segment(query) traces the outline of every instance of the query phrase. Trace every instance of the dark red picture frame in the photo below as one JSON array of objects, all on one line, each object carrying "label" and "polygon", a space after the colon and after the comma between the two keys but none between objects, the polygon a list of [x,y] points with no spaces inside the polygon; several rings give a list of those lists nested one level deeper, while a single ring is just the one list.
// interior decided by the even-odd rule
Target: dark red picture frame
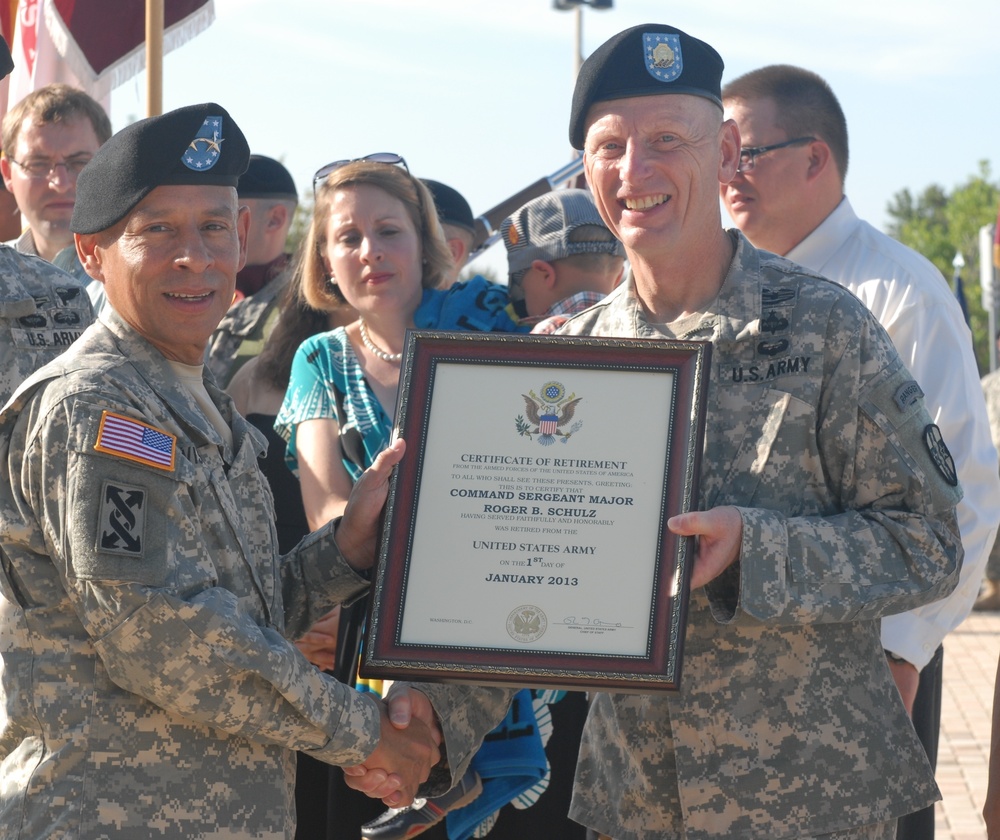
[{"label": "dark red picture frame", "polygon": [[[397,428],[407,444],[407,453],[394,475],[382,525],[360,669],[364,677],[506,685],[520,687],[587,688],[624,692],[674,691],[680,683],[693,540],[672,535],[664,524],[670,516],[696,508],[704,433],[705,407],[711,355],[710,343],[686,341],[414,331],[408,332],[396,413]],[[667,467],[660,488],[657,556],[645,560],[655,564],[653,591],[635,592],[636,599],[650,599],[646,651],[641,655],[617,655],[604,652],[535,650],[512,642],[510,647],[464,644],[457,626],[453,644],[403,642],[401,633],[407,589],[419,565],[412,553],[417,512],[421,505],[438,504],[439,493],[421,492],[435,382],[442,365],[477,365],[474,388],[491,389],[491,369],[509,366],[539,368],[554,377],[597,371],[663,373],[663,387],[671,389],[671,416],[663,441],[644,441],[640,446],[665,447]],[[448,535],[442,532],[438,545],[447,552]],[[620,586],[629,586],[628,575],[624,575]],[[473,393],[467,405],[478,404]]]}]

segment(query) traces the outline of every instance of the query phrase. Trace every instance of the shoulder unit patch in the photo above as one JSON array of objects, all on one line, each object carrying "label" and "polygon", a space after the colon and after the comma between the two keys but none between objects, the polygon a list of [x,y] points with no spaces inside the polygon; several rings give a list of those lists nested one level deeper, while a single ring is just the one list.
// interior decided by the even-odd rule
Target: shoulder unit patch
[{"label": "shoulder unit patch", "polygon": [[944,441],[939,428],[936,424],[928,424],[924,430],[924,438],[927,449],[935,465],[947,483],[953,487],[958,486],[957,470],[953,458]]},{"label": "shoulder unit patch", "polygon": [[144,548],[145,503],[146,489],[129,485],[107,482],[102,490],[98,529],[97,551],[134,556],[142,556]]}]

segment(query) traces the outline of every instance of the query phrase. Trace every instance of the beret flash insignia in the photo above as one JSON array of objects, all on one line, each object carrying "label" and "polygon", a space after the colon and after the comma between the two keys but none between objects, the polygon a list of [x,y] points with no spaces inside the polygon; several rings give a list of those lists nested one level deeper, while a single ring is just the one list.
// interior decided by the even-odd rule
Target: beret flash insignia
[{"label": "beret flash insignia", "polygon": [[206,171],[212,168],[218,161],[221,153],[222,135],[222,116],[208,116],[182,156],[182,161],[187,168],[196,171]]},{"label": "beret flash insignia", "polygon": [[683,73],[683,58],[681,50],[680,36],[676,34],[655,33],[643,35],[644,60],[647,69],[654,78],[662,82],[673,82]]}]

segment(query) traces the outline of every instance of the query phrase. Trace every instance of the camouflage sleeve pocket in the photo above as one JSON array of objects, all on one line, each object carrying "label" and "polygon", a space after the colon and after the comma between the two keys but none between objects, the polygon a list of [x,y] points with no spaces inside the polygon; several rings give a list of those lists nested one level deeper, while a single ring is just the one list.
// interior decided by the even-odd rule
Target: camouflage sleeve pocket
[{"label": "camouflage sleeve pocket", "polygon": [[[176,533],[171,540],[171,515],[177,512],[179,500],[188,494],[187,483],[194,477],[192,466],[153,432],[169,435],[142,421],[133,409],[78,403],[74,406],[70,433],[66,481],[67,490],[65,540],[69,566],[67,573],[80,579],[131,582],[154,586],[164,586],[169,576],[171,546],[180,543]],[[109,414],[120,419],[117,437],[107,434]],[[151,441],[163,454],[147,451]]]},{"label": "camouflage sleeve pocket", "polygon": [[861,409],[893,442],[901,460],[918,476],[922,478],[935,501],[935,508],[940,509],[955,505],[962,497],[954,461],[937,425],[931,420],[924,403],[924,395],[919,385],[903,364],[899,363],[895,368],[888,369],[875,378],[860,398]]}]

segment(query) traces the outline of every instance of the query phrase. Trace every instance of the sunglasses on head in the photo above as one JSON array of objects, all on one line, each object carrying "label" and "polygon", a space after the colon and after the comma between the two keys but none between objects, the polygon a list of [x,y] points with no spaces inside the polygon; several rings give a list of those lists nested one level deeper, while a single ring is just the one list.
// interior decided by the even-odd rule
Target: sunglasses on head
[{"label": "sunglasses on head", "polygon": [[333,172],[341,167],[351,163],[361,161],[401,166],[409,175],[409,170],[405,160],[402,156],[394,153],[374,153],[359,158],[338,160],[327,164],[317,170],[313,177],[314,193],[322,182]]}]

